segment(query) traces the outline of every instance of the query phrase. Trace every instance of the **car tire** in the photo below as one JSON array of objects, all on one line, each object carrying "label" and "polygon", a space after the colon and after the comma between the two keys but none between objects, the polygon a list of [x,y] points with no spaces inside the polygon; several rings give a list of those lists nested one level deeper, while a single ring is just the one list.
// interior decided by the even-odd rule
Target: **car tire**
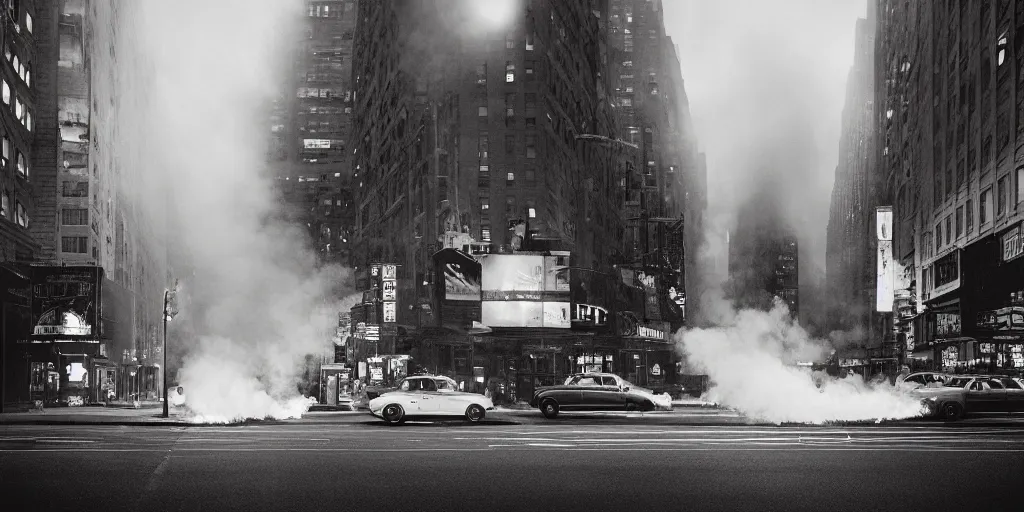
[{"label": "car tire", "polygon": [[945,402],[940,409],[940,416],[946,421],[956,421],[963,417],[963,408],[958,402]]},{"label": "car tire", "polygon": [[473,404],[468,407],[465,413],[465,417],[469,422],[476,423],[480,421],[484,418],[486,413],[484,408],[477,404]]},{"label": "car tire", "polygon": [[381,411],[381,416],[386,423],[391,424],[396,424],[401,423],[404,419],[404,410],[399,404],[388,404]]},{"label": "car tire", "polygon": [[540,405],[541,411],[545,417],[549,419],[553,419],[557,417],[559,413],[559,407],[557,402],[553,399],[548,398],[543,400]]}]

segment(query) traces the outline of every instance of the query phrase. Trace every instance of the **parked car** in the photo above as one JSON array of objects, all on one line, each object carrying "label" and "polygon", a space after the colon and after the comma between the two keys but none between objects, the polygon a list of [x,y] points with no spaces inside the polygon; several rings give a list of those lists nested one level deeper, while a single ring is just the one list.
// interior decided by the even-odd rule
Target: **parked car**
[{"label": "parked car", "polygon": [[649,411],[660,409],[671,409],[671,397],[666,394],[654,394],[651,390],[635,386],[617,375],[608,373],[587,373],[570,376],[563,385],[537,388],[530,402],[531,407],[538,407],[545,416],[550,419],[557,417],[560,411],[606,411],[610,410]]},{"label": "parked car", "polygon": [[414,417],[441,417],[462,416],[471,422],[478,422],[484,418],[487,410],[493,410],[494,406],[492,400],[482,394],[459,392],[457,383],[453,379],[442,376],[415,376],[402,379],[394,391],[389,391],[369,401],[369,413],[391,424],[397,424]]},{"label": "parked car", "polygon": [[970,413],[1017,412],[1024,412],[1024,388],[1019,381],[1009,377],[987,376],[953,376],[940,388],[919,388],[911,392],[921,397],[930,414],[939,416],[949,421],[957,420]]}]

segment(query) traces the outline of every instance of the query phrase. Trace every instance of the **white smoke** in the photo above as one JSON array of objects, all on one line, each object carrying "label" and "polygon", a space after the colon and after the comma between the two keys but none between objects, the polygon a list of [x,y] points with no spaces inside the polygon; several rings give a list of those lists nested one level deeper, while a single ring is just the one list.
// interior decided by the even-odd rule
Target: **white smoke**
[{"label": "white smoke", "polygon": [[306,245],[305,227],[285,224],[265,158],[270,124],[267,105],[280,93],[293,95],[296,91],[280,87],[295,75],[288,66],[299,47],[299,24],[305,3],[300,0],[182,0],[116,3],[118,33],[105,33],[116,42],[116,79],[110,81],[116,100],[131,107],[116,109],[114,122],[123,127],[121,134],[105,141],[124,166],[138,168],[148,186],[133,187],[137,203],[154,218],[161,218],[165,198],[168,228],[165,239],[172,257],[170,264],[188,289],[188,302],[170,325],[170,339],[187,347],[179,377],[189,407],[197,420],[225,422],[249,418],[295,418],[307,410],[310,403],[297,390],[305,355],[327,353],[340,306],[331,301],[348,275],[341,268],[316,269],[315,257]]},{"label": "white smoke", "polygon": [[772,311],[745,310],[735,311],[714,328],[683,330],[676,334],[677,347],[693,368],[708,375],[712,383],[708,399],[733,408],[752,418],[778,423],[796,422],[818,424],[829,422],[903,419],[920,416],[924,412],[919,400],[903,393],[888,383],[867,382],[857,374],[840,379],[801,367],[797,362],[823,361],[829,350],[825,342],[812,339],[804,329],[791,318],[786,304],[777,299]]}]

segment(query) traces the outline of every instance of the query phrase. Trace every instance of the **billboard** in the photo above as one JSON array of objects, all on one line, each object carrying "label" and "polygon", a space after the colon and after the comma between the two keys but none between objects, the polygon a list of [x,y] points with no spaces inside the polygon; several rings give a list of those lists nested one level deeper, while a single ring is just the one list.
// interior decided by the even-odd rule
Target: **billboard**
[{"label": "billboard", "polygon": [[441,272],[444,284],[444,299],[448,301],[463,301],[476,302],[481,300],[481,265],[468,255],[453,249],[441,250],[437,257],[437,262]]},{"label": "billboard", "polygon": [[102,280],[102,268],[91,266],[87,267],[32,267],[32,312],[34,323],[32,338],[74,337],[79,338],[92,338],[98,342],[99,335],[100,301],[100,284]]},{"label": "billboard", "polygon": [[876,312],[893,312],[895,278],[892,248],[892,225],[893,219],[892,208],[888,206],[876,208],[877,261]]},{"label": "billboard", "polygon": [[553,252],[547,255],[495,254],[480,256],[481,274],[481,323],[493,327],[525,327],[570,328],[572,319],[569,294],[569,252]]}]

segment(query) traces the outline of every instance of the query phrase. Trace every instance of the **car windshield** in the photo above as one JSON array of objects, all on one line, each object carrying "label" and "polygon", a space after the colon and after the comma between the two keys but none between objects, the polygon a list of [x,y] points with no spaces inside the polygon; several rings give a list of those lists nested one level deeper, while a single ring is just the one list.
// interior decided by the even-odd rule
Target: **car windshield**
[{"label": "car windshield", "polygon": [[964,388],[973,380],[970,378],[966,378],[958,377],[948,380],[944,385],[944,387]]}]

